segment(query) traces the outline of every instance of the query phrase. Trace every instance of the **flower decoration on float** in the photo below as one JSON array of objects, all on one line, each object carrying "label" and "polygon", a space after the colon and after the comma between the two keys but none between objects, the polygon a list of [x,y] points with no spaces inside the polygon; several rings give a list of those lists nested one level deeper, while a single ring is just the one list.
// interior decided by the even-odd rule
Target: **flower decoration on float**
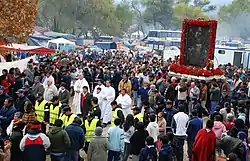
[{"label": "flower decoration on float", "polygon": [[188,66],[180,65],[176,63],[175,64],[171,64],[169,67],[169,71],[176,73],[188,75],[199,76],[207,77],[214,76],[219,76],[224,75],[224,73],[221,69],[217,68],[216,69],[212,68],[211,70],[207,70],[205,67],[205,69],[192,66]]},{"label": "flower decoration on float", "polygon": [[16,43],[22,43],[27,42],[28,36],[33,33],[34,28],[35,24],[35,18],[37,14],[38,4],[38,0],[1,0],[0,3],[1,8],[0,11],[0,43],[3,44],[9,43],[9,42],[5,40],[9,37],[14,37],[11,41],[15,42]]}]

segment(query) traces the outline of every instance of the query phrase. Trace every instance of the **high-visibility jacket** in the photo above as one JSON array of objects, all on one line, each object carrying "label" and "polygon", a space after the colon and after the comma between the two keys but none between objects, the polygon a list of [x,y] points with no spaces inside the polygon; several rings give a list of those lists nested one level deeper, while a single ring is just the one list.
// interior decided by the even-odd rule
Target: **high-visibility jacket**
[{"label": "high-visibility jacket", "polygon": [[121,108],[116,108],[112,113],[113,117],[112,118],[111,126],[115,126],[114,121],[115,119],[119,118],[117,113],[118,113],[119,110],[123,111],[122,110]]},{"label": "high-visibility jacket", "polygon": [[45,121],[44,120],[44,115],[45,105],[48,103],[46,102],[48,101],[44,100],[40,103],[40,105],[38,101],[35,102],[35,112],[37,116],[37,120],[41,122]]},{"label": "high-visibility jacket", "polygon": [[50,113],[49,118],[49,122],[52,124],[54,124],[55,120],[58,119],[61,112],[61,104],[59,103],[58,105],[54,107],[54,106],[52,103],[50,106],[50,110],[49,108]]},{"label": "high-visibility jacket", "polygon": [[73,123],[74,119],[78,116],[74,114],[69,115],[71,116],[64,115],[66,114],[61,114],[60,118],[58,119],[61,119],[63,122],[63,127],[66,127],[72,123]]},{"label": "high-visibility jacket", "polygon": [[136,118],[140,121],[138,122],[143,122],[143,117],[142,113],[138,113],[140,114],[136,114],[134,117],[134,119]]},{"label": "high-visibility jacket", "polygon": [[86,134],[85,133],[86,142],[90,142],[93,137],[94,135],[95,137],[95,131],[97,124],[97,122],[100,120],[96,118],[95,118],[91,121],[90,125],[88,120],[85,120],[85,124]]}]

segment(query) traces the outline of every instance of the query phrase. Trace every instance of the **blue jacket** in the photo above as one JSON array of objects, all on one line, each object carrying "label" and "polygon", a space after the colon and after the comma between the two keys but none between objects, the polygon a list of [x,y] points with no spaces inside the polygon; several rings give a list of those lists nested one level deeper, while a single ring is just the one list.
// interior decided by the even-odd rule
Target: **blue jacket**
[{"label": "blue jacket", "polygon": [[13,119],[14,117],[15,111],[16,113],[16,108],[13,106],[6,108],[4,105],[0,110],[0,114],[1,128],[2,126],[3,130],[6,130],[9,125]]},{"label": "blue jacket", "polygon": [[132,78],[131,81],[132,86],[132,90],[137,91],[139,90],[139,82],[137,78]]},{"label": "blue jacket", "polygon": [[168,125],[170,128],[172,120],[172,119],[175,113],[176,114],[178,112],[177,109],[176,110],[173,106],[171,109],[164,108],[162,111],[164,114],[165,119],[167,123],[167,127]]},{"label": "blue jacket", "polygon": [[187,126],[187,130],[186,132],[188,136],[187,139],[190,140],[194,141],[197,133],[198,133],[199,130],[203,128],[203,123],[202,119],[201,119],[197,117],[193,117],[188,123]]},{"label": "blue jacket", "polygon": [[172,155],[173,151],[172,147],[168,144],[167,144],[163,145],[163,146],[159,153],[159,160],[157,161],[172,161]]},{"label": "blue jacket", "polygon": [[116,126],[109,128],[108,133],[109,151],[110,150],[118,152],[122,152],[123,154],[124,150],[124,130],[118,127],[119,126]]},{"label": "blue jacket", "polygon": [[77,124],[75,123],[73,123],[71,124],[65,128],[65,129],[69,136],[71,143],[70,147],[68,148],[71,150],[78,150],[82,148],[84,144],[85,138],[83,129]]},{"label": "blue jacket", "polygon": [[156,161],[157,161],[157,152],[155,147],[153,146],[147,146],[141,150],[140,153],[139,157],[139,161],[146,161],[146,160],[150,154],[155,160]]},{"label": "blue jacket", "polygon": [[142,104],[143,102],[147,102],[149,98],[148,91],[149,93],[150,87],[144,88],[143,86],[141,89],[140,87],[139,94],[141,96],[141,100]]}]

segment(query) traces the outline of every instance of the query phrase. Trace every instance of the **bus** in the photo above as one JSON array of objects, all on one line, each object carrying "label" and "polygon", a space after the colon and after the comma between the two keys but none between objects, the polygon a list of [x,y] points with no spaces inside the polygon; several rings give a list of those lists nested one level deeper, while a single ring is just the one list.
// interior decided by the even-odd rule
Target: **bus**
[{"label": "bus", "polygon": [[181,33],[182,33],[181,31],[165,30],[150,30],[147,36],[147,40],[150,41],[161,41],[165,40],[166,41],[179,41],[180,43],[181,39]]}]

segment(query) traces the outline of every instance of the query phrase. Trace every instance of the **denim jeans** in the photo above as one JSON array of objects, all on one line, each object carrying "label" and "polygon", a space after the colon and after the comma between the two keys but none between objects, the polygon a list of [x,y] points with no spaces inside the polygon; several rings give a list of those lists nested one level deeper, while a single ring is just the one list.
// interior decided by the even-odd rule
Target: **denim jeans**
[{"label": "denim jeans", "polygon": [[64,161],[65,159],[65,154],[63,153],[51,153],[50,155],[51,161]]},{"label": "denim jeans", "polygon": [[133,99],[134,106],[137,106],[138,104],[138,91],[133,91],[135,90],[132,91]]},{"label": "denim jeans", "polygon": [[218,103],[217,101],[210,101],[210,114],[213,114],[215,111],[216,107]]},{"label": "denim jeans", "polygon": [[119,161],[120,159],[120,152],[109,150],[108,153],[108,157],[107,161]]},{"label": "denim jeans", "polygon": [[71,150],[66,153],[65,161],[79,161],[79,150]]}]

